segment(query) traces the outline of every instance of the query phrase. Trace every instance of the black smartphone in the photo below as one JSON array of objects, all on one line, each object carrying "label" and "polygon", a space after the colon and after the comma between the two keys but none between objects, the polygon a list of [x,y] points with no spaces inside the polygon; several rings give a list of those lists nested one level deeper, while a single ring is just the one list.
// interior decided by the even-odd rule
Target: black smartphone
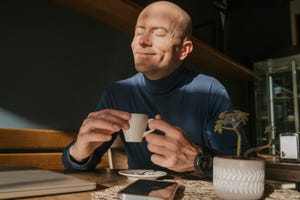
[{"label": "black smartphone", "polygon": [[178,187],[178,183],[176,182],[165,181],[157,180],[140,179],[130,184],[126,187],[118,192],[118,198],[122,200],[134,200],[138,199],[145,200],[170,200],[174,199],[175,194]]}]

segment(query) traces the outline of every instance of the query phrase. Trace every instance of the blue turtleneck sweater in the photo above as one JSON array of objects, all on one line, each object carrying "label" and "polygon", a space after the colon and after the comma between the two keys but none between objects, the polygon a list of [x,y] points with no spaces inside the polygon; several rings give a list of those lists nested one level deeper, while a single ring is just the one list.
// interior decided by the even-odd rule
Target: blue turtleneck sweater
[{"label": "blue turtleneck sweater", "polygon": [[[206,146],[212,150],[214,154],[221,155],[235,155],[236,151],[236,135],[232,132],[226,133],[226,131],[221,134],[214,132],[214,126],[219,114],[224,111],[228,111],[232,110],[232,104],[227,92],[222,84],[215,79],[205,75],[195,73],[182,66],[169,76],[162,79],[153,81],[146,78],[143,74],[139,73],[128,79],[116,82],[109,88],[104,93],[96,109],[101,110],[107,108],[115,109],[125,111],[132,113],[141,113],[148,114],[150,118],[154,118],[155,114],[160,114],[165,121],[172,125],[181,127],[195,144]],[[121,140],[125,147],[128,157],[128,164],[130,169],[163,169],[150,161],[151,152],[147,148],[147,143],[144,138],[143,143],[125,143],[122,131],[119,132],[115,134],[112,140],[98,147],[85,163],[79,164],[73,161],[69,154],[69,149],[72,143],[63,151],[63,162],[66,169],[86,170],[93,169],[101,160],[101,158],[111,145],[119,133]],[[244,150],[250,147],[244,134],[242,139],[243,143],[242,148]],[[164,134],[157,131],[155,132],[159,134]]]}]

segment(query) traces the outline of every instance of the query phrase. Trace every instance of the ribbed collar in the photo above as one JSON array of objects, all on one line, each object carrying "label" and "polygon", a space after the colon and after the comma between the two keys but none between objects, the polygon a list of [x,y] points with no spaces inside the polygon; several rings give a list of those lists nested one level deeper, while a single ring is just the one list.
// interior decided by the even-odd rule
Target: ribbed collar
[{"label": "ribbed collar", "polygon": [[181,84],[184,79],[186,72],[187,71],[183,63],[181,66],[168,76],[158,80],[150,80],[144,76],[143,75],[143,79],[146,91],[152,95],[157,95],[166,94],[170,92]]}]

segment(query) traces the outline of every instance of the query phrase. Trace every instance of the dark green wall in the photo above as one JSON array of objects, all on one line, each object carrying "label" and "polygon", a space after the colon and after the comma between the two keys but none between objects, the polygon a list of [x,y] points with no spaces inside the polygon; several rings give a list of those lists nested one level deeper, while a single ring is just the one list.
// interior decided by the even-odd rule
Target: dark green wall
[{"label": "dark green wall", "polygon": [[68,10],[45,1],[35,0],[21,1],[23,0],[11,1],[0,1],[0,64],[1,68],[0,75],[0,127],[20,127],[43,128],[72,130],[78,128],[83,118],[94,109],[104,88],[115,80],[125,78],[134,73],[134,68],[132,64],[132,56],[130,48],[131,36],[117,31],[81,16]]}]

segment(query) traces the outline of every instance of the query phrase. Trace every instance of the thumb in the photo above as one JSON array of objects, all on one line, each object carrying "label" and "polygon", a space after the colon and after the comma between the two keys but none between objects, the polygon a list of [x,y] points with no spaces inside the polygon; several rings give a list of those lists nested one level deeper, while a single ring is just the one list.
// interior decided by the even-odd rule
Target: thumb
[{"label": "thumb", "polygon": [[163,132],[167,135],[173,135],[172,132],[178,132],[180,131],[168,123],[163,120],[159,119],[158,120],[158,116],[155,116],[155,120],[152,120],[149,124],[149,128],[151,129],[155,129]]},{"label": "thumb", "polygon": [[155,119],[161,120],[162,119],[161,115],[157,114],[156,116],[155,114]]}]

